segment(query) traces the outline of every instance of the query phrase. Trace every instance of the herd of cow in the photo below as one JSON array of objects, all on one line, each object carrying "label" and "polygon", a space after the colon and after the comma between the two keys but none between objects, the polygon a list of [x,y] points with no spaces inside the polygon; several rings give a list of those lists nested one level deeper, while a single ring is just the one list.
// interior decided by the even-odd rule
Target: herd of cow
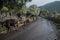
[{"label": "herd of cow", "polygon": [[30,22],[28,18],[27,20],[25,17],[25,21],[24,19],[23,16],[22,18],[18,19],[20,18],[16,19],[8,19],[4,21],[0,21],[0,23],[1,27],[5,27],[8,33],[9,32],[11,31],[11,27],[14,27],[17,32],[19,25],[19,24],[21,20],[19,19],[22,19],[24,21],[21,21],[25,24],[24,25]]}]

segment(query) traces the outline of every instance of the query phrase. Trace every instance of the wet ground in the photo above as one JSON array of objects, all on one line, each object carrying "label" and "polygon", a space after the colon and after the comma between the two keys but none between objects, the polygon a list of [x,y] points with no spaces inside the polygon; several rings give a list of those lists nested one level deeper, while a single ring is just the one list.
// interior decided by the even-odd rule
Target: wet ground
[{"label": "wet ground", "polygon": [[52,23],[47,20],[40,17],[37,19],[38,20],[28,25],[27,24],[23,30],[21,27],[19,31],[15,31],[2,35],[0,35],[0,40],[57,40],[56,31],[55,27],[51,24]]}]

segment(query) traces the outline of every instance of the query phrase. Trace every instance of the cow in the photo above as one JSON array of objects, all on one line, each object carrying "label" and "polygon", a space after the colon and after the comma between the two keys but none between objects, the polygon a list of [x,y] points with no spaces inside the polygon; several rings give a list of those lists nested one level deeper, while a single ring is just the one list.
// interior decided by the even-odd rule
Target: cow
[{"label": "cow", "polygon": [[5,20],[3,23],[3,24],[6,28],[9,33],[11,30],[12,25],[17,31],[18,29],[19,20],[15,19],[7,19],[9,20]]}]

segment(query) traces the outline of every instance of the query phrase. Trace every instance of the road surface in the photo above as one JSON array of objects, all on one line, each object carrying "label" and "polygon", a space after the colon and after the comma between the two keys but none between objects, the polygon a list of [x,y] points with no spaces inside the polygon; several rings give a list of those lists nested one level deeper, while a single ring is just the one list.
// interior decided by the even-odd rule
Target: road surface
[{"label": "road surface", "polygon": [[[18,32],[12,32],[12,33],[8,33],[8,34],[6,34],[5,36],[4,35],[2,37],[0,36],[0,40],[56,40],[57,39],[57,36],[56,36],[56,30],[55,27],[49,21],[40,17],[38,18],[38,20],[28,25],[27,25],[27,28],[22,31],[18,31]],[[3,37],[4,36],[4,37]]]}]

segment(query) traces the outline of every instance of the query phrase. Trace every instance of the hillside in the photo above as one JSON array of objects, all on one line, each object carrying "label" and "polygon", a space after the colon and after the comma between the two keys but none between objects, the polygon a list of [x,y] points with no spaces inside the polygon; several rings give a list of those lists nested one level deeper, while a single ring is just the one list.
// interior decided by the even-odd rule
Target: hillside
[{"label": "hillside", "polygon": [[38,8],[45,9],[46,9],[50,11],[50,12],[54,12],[55,11],[60,12],[60,1],[54,1],[56,2],[52,2],[47,4],[43,6],[41,6]]}]

